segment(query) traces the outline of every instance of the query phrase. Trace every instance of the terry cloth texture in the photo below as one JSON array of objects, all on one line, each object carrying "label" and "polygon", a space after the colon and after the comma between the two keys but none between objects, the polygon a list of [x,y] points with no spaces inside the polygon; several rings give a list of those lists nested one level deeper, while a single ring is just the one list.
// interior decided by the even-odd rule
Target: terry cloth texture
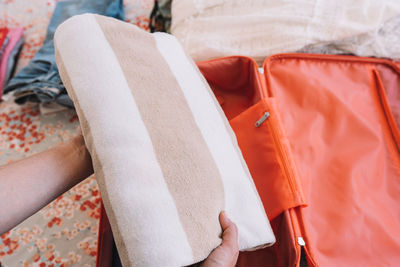
[{"label": "terry cloth texture", "polygon": [[320,44],[334,46],[336,50],[328,49],[336,53],[349,53],[361,56],[400,58],[400,38],[397,32],[395,18],[400,15],[400,0],[356,0],[352,1],[344,0],[329,1],[319,0],[277,1],[273,0],[173,0],[172,5],[172,22],[171,31],[179,40],[187,53],[196,61],[238,54],[252,57],[261,65],[265,57],[276,53],[295,52],[303,48],[302,52],[317,51],[311,47],[304,48],[305,46]]},{"label": "terry cloth texture", "polygon": [[225,209],[230,217],[236,224],[239,230],[239,249],[247,250],[272,244],[275,240],[262,204],[229,124],[204,78],[173,36],[163,33],[150,34],[130,24],[98,15],[87,14],[73,17],[58,27],[55,37],[56,59],[63,82],[74,102],[81,124],[86,143],[91,154],[96,175],[121,259],[124,266],[181,266],[196,263],[206,258],[212,250],[220,244],[221,230],[217,215]]}]

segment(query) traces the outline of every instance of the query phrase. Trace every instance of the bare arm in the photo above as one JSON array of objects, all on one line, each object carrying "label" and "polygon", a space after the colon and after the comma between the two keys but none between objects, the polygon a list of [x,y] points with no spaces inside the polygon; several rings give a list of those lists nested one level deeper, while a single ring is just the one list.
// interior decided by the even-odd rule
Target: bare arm
[{"label": "bare arm", "polygon": [[0,167],[0,234],[9,230],[36,212],[66,191],[93,173],[93,170],[90,156],[85,146],[83,138],[80,134],[66,143],[55,147],[51,149],[13,163]]}]

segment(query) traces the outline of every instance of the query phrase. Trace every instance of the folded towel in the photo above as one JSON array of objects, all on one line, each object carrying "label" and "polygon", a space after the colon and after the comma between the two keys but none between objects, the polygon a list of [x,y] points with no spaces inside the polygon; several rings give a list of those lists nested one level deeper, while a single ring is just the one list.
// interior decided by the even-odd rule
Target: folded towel
[{"label": "folded towel", "polygon": [[163,33],[150,34],[133,25],[98,15],[87,14],[73,17],[58,27],[55,37],[56,58],[62,80],[76,107],[88,148],[92,156],[95,172],[119,252],[124,266],[179,266],[193,264],[206,258],[212,250],[220,244],[221,230],[217,215],[225,209],[229,216],[237,225],[239,232],[239,249],[246,250],[265,246],[274,243],[274,237],[263,207],[229,124],[204,78],[173,36]]}]

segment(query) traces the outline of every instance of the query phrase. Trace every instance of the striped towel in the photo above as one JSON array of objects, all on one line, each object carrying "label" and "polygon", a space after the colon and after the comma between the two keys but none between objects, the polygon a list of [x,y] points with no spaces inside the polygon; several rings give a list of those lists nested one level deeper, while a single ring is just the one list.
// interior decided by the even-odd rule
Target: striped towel
[{"label": "striped towel", "polygon": [[212,250],[220,244],[221,229],[218,219],[219,212],[226,210],[230,219],[237,224],[239,232],[239,249],[247,250],[272,244],[275,240],[261,202],[237,144],[234,134],[206,82],[193,62],[186,55],[174,36],[163,33],[150,34],[133,25],[110,18],[89,14],[74,17],[60,25],[55,35],[56,59],[62,79],[75,105],[88,148],[91,154],[96,175],[105,207],[109,217],[118,250],[124,266],[179,266],[193,264],[206,258]]}]

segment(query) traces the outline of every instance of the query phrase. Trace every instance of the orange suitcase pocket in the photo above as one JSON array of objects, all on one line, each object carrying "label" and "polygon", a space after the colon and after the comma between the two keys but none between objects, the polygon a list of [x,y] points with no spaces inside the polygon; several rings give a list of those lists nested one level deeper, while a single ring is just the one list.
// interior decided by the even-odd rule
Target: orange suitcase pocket
[{"label": "orange suitcase pocket", "polygon": [[280,155],[284,152],[278,143],[280,138],[277,132],[273,121],[275,116],[264,99],[260,101],[230,121],[231,126],[235,132],[238,142],[251,174],[266,211],[269,219],[272,220],[284,211],[291,208],[305,204],[303,199],[298,191],[299,189],[288,176],[290,176],[283,166],[286,164]]}]

